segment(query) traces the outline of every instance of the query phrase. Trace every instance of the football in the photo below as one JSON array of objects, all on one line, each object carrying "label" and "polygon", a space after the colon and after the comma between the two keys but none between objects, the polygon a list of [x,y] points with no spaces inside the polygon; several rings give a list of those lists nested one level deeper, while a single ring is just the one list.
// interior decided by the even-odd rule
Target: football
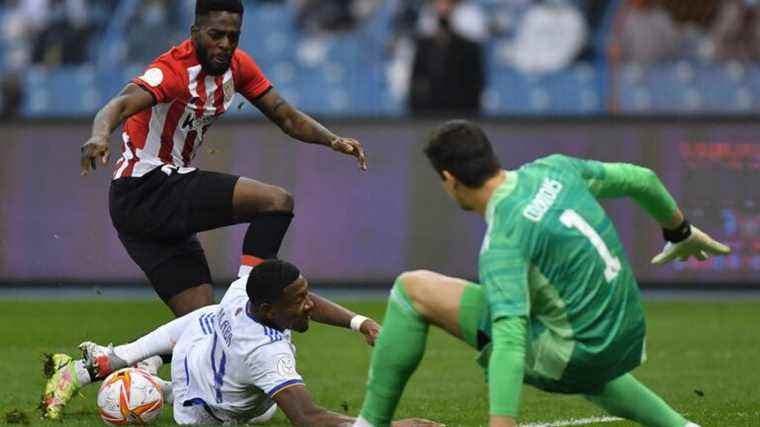
[{"label": "football", "polygon": [[156,419],[160,413],[163,406],[163,395],[160,386],[147,371],[136,368],[126,368],[114,372],[105,379],[99,390],[97,397],[97,403],[101,417],[107,424],[118,425],[136,424],[140,425],[149,423]]}]

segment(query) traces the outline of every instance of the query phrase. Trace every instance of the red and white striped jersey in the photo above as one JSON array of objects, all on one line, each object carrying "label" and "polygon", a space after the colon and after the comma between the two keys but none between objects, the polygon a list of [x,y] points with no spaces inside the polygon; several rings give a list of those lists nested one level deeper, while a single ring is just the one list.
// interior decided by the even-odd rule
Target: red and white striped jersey
[{"label": "red and white striped jersey", "polygon": [[125,177],[139,177],[162,165],[173,165],[180,168],[187,168],[196,154],[206,132],[213,122],[231,106],[237,92],[251,101],[265,93],[272,86],[252,58],[240,49],[236,50],[226,73],[218,76],[208,75],[204,72],[197,58],[195,48],[191,40],[187,40],[157,58],[142,75],[131,81],[152,94],[156,102],[154,106],[128,118],[123,128],[123,154],[115,165],[114,179]]}]

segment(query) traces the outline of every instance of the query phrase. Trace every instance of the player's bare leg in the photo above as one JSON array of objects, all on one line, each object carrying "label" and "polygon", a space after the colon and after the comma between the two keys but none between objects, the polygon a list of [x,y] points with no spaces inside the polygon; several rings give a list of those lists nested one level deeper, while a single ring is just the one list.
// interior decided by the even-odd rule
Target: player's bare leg
[{"label": "player's bare leg", "polygon": [[236,183],[233,194],[233,207],[236,220],[243,221],[251,220],[258,214],[269,212],[292,212],[294,207],[294,198],[288,191],[280,187],[254,180],[249,178],[241,177]]},{"label": "player's bare leg", "polygon": [[446,276],[432,271],[422,270],[402,273],[397,280],[403,283],[404,289],[417,312],[429,323],[439,327],[456,337],[462,339],[459,320],[460,303],[464,289],[468,282],[462,279]]},{"label": "player's bare leg", "polygon": [[187,289],[170,298],[166,303],[175,315],[177,317],[181,317],[199,308],[213,304],[213,287],[209,284],[200,284],[202,285]]},{"label": "player's bare leg", "polygon": [[292,195],[282,188],[247,178],[240,178],[236,183],[233,194],[233,209],[236,222],[251,222],[244,239],[239,276],[246,276],[252,268],[264,260],[276,257],[285,234],[293,218],[294,200]]}]

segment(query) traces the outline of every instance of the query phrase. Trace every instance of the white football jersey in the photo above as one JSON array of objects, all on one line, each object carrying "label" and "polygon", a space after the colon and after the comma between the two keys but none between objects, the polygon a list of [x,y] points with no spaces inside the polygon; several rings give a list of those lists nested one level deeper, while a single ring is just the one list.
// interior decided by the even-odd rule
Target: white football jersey
[{"label": "white football jersey", "polygon": [[265,412],[272,407],[274,394],[289,386],[304,383],[296,370],[295,348],[291,341],[291,330],[280,331],[260,323],[248,313],[249,299],[245,290],[247,277],[233,282],[219,304],[198,310],[195,319],[181,337],[175,348],[172,364],[184,364],[184,367],[173,365],[173,373],[177,372],[186,384],[176,384],[181,392],[180,401],[175,401],[175,406],[203,405],[221,422],[244,422]]}]

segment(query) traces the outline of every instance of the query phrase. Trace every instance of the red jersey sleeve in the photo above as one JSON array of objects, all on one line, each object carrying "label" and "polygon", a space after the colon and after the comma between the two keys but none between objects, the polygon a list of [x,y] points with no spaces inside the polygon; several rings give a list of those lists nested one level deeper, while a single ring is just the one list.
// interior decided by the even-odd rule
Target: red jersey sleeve
[{"label": "red jersey sleeve", "polygon": [[235,54],[236,69],[234,70],[234,76],[236,91],[241,94],[251,102],[269,90],[272,86],[252,57],[243,51],[238,49]]},{"label": "red jersey sleeve", "polygon": [[152,94],[157,104],[170,102],[180,97],[182,93],[183,84],[181,76],[175,71],[169,62],[162,58],[159,58],[147,68],[143,75],[134,78],[131,82],[146,90]]}]

